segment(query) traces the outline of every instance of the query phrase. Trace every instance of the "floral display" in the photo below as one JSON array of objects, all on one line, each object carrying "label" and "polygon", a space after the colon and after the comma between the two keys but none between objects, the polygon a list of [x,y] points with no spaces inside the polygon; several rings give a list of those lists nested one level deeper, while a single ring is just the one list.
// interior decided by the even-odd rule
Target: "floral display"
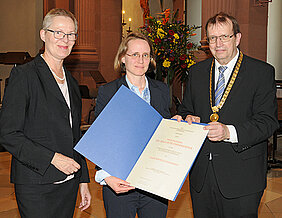
[{"label": "floral display", "polygon": [[177,14],[175,12],[170,20],[170,11],[168,8],[164,13],[163,18],[148,17],[145,27],[141,28],[141,32],[144,34],[152,41],[155,53],[157,65],[156,73],[156,77],[158,80],[162,80],[166,79],[167,84],[171,84],[176,75],[183,83],[187,79],[189,68],[195,63],[193,54],[191,51],[197,49],[197,45],[191,41],[191,37],[195,35],[195,30],[201,27],[197,26],[192,26],[186,25],[181,21],[176,20]]}]

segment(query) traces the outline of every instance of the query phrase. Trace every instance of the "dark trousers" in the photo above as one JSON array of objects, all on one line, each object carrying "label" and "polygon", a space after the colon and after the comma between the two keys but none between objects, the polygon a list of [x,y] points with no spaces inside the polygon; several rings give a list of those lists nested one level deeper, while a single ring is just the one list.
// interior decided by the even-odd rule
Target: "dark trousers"
[{"label": "dark trousers", "polygon": [[22,218],[71,218],[73,217],[79,184],[79,179],[75,178],[61,184],[15,184],[15,190],[16,198],[20,214]]},{"label": "dark trousers", "polygon": [[196,218],[232,218],[254,218],[258,217],[258,209],[259,205],[263,192],[263,191],[249,195],[236,198],[225,198],[220,191],[216,180],[212,164],[210,160],[205,181],[203,188],[199,193],[195,191],[190,184],[190,189],[192,201],[194,216]]},{"label": "dark trousers", "polygon": [[104,205],[106,212],[107,218],[135,218],[137,213],[138,218],[165,218],[167,213],[168,201],[165,199],[143,191],[138,189],[130,191],[130,192],[122,194],[116,194],[111,188],[107,186],[103,186],[103,193]]}]

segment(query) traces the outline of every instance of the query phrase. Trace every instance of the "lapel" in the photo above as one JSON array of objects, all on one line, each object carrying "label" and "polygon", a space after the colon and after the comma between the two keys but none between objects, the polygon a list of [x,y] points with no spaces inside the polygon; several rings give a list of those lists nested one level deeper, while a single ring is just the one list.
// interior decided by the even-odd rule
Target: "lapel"
[{"label": "lapel", "polygon": [[157,85],[149,78],[147,77],[148,82],[149,86],[150,94],[150,103],[152,107],[157,108],[157,104],[158,105],[161,98],[159,89]]},{"label": "lapel", "polygon": [[[212,92],[212,104],[214,107],[215,103],[215,62],[213,65],[212,74],[212,78],[211,78],[210,77],[210,73],[212,61],[211,61],[206,70],[208,72],[209,78],[209,93],[210,91],[210,87]],[[211,79],[211,83],[211,87],[210,86],[210,79]],[[210,94],[209,95],[210,97]],[[210,99],[209,100],[210,102]]]},{"label": "lapel", "polygon": [[[243,55],[243,59],[241,65],[234,83],[228,96],[221,110],[220,111],[222,114],[224,111],[226,107],[227,109],[227,106],[232,105],[232,98],[234,98],[240,89],[239,87],[243,80],[244,75],[246,71],[245,61],[246,61],[245,55]],[[231,80],[232,74],[231,75],[226,86],[227,86],[230,80]],[[233,72],[237,64],[237,61],[236,63],[233,70]]]},{"label": "lapel", "polygon": [[127,87],[128,88],[129,88],[125,78],[125,76],[122,76],[119,80],[117,84],[117,88],[116,91],[123,85]]},{"label": "lapel", "polygon": [[48,89],[48,91],[54,95],[59,101],[63,103],[67,106],[67,104],[56,81],[51,72],[47,64],[40,55],[41,54],[39,54],[35,57],[34,62],[36,66],[38,76],[41,82],[41,84],[44,88],[45,90]]},{"label": "lapel", "polygon": [[[73,78],[70,72],[66,70],[65,66],[64,68],[65,74],[66,75],[66,79],[68,87],[70,102],[71,111],[73,122],[73,126],[75,121],[76,116],[75,116],[79,111],[81,103],[80,102],[80,92],[76,82]],[[81,120],[77,121],[80,122],[80,121]]]},{"label": "lapel", "polygon": [[[150,92],[150,105],[154,107],[156,107],[158,105],[159,99],[161,99],[160,93],[157,85],[154,83],[153,82],[149,77],[145,77],[147,78]],[[121,77],[117,84],[118,85],[117,87],[117,91],[121,85],[125,85],[128,89],[129,88],[125,78],[125,76],[124,76],[122,77]]]}]

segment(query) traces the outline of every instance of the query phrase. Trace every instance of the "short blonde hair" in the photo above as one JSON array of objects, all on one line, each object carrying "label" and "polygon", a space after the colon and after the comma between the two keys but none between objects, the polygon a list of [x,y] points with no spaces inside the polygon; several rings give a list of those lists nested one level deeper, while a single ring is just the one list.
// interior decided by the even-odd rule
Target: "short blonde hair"
[{"label": "short blonde hair", "polygon": [[77,33],[78,28],[77,21],[75,17],[71,12],[64,9],[56,8],[52,9],[51,9],[45,16],[43,20],[42,29],[45,30],[49,28],[52,23],[54,17],[61,16],[68,17],[72,19],[74,23],[75,27],[75,32]]},{"label": "short blonde hair", "polygon": [[115,57],[114,66],[114,70],[119,73],[124,70],[122,66],[122,64],[123,64],[121,60],[125,55],[128,49],[128,42],[135,39],[140,39],[144,40],[149,44],[150,50],[151,61],[149,66],[150,70],[154,70],[156,68],[156,64],[155,59],[153,48],[151,41],[144,35],[141,33],[137,32],[133,32],[129,34],[123,39],[123,40],[120,45],[117,53]]}]

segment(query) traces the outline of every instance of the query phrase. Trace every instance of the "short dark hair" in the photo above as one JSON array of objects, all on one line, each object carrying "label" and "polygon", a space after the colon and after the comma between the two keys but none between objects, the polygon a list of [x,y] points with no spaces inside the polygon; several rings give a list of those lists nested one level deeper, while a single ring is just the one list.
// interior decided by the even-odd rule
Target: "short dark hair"
[{"label": "short dark hair", "polygon": [[229,19],[232,23],[234,36],[235,35],[238,33],[240,33],[240,30],[239,25],[236,19],[232,16],[227,14],[228,13],[221,12],[217,14],[210,18],[209,19],[207,22],[205,27],[206,35],[208,35],[207,29],[209,25],[214,25],[218,23],[227,23]]}]

